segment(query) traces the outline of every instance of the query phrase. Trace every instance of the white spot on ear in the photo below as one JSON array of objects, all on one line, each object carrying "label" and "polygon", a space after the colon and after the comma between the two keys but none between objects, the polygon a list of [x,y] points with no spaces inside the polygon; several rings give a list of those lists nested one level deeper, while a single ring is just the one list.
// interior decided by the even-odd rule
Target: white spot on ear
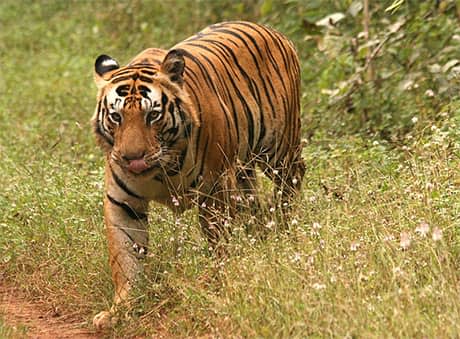
[{"label": "white spot on ear", "polygon": [[115,60],[111,59],[105,59],[104,61],[103,59],[102,65],[103,67],[116,66],[118,67],[118,63]]}]

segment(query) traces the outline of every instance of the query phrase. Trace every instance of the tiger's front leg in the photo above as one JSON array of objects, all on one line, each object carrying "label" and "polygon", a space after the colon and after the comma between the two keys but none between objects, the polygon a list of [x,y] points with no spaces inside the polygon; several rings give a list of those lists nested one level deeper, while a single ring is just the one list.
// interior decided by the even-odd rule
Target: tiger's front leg
[{"label": "tiger's front leg", "polygon": [[93,322],[96,328],[100,329],[112,326],[112,317],[117,305],[128,299],[129,292],[137,277],[142,271],[142,259],[144,259],[147,253],[148,238],[147,225],[147,216],[148,202],[144,200],[140,197],[129,194],[120,187],[120,185],[116,185],[114,173],[110,172],[106,174],[106,189],[104,201],[104,217],[109,253],[109,260],[115,291],[113,308],[109,311],[105,311],[101,312],[94,317]]}]

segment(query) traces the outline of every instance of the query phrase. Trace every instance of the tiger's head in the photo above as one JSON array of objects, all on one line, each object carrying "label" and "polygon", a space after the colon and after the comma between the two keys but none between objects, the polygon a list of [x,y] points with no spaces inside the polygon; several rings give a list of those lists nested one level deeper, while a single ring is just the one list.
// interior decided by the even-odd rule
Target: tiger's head
[{"label": "tiger's head", "polygon": [[99,144],[108,155],[108,161],[119,166],[124,170],[137,175],[150,173],[157,169],[169,170],[176,167],[187,148],[187,140],[193,126],[199,126],[197,115],[183,86],[183,76],[185,65],[184,57],[181,50],[172,50],[167,53],[162,62],[150,62],[146,59],[120,68],[117,61],[106,55],[101,55],[96,59],[94,77],[98,90],[96,110],[92,120],[94,130]]}]

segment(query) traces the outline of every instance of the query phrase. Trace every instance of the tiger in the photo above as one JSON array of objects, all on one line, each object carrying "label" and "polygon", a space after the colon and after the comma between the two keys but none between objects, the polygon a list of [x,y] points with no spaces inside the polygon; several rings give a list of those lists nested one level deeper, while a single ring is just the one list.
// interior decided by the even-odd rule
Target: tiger
[{"label": "tiger", "polygon": [[199,224],[211,248],[217,247],[228,227],[227,218],[236,214],[235,192],[253,196],[257,189],[256,167],[273,182],[276,192],[281,194],[284,207],[299,191],[305,171],[305,165],[301,155],[300,72],[299,58],[292,42],[279,32],[264,25],[241,21],[215,23],[169,49],[149,48],[143,51],[122,68],[113,57],[105,55],[97,57],[94,68],[94,79],[97,89],[97,103],[92,123],[96,139],[105,156],[104,220],[109,253],[109,262],[115,291],[112,308],[95,315],[93,322],[97,328],[110,327],[115,306],[127,300],[148,250],[148,207],[150,200],[164,205],[179,213],[197,205]]}]

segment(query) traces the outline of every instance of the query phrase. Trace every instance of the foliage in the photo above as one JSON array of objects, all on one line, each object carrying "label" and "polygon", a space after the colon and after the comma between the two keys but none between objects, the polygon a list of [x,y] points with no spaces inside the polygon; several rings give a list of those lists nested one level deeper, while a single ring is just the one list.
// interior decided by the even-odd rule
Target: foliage
[{"label": "foliage", "polygon": [[329,336],[454,337],[459,333],[460,240],[459,163],[460,140],[459,63],[456,59],[460,41],[458,1],[404,1],[388,12],[395,1],[370,1],[369,35],[364,34],[362,2],[349,0],[217,1],[136,1],[114,2],[6,0],[0,3],[0,155],[0,269],[3,279],[55,307],[90,321],[94,314],[109,306],[112,293],[101,213],[103,162],[90,131],[89,120],[94,107],[95,88],[92,84],[92,65],[98,54],[107,53],[123,62],[150,45],[167,48],[212,22],[242,18],[272,25],[294,40],[302,60],[304,157],[309,165],[300,199],[294,207],[290,230],[282,232],[266,210],[256,224],[269,231],[262,236],[249,215],[236,220],[227,259],[221,262],[210,256],[197,226],[194,210],[176,219],[165,209],[155,205],[151,214],[151,254],[145,264],[146,272],[133,307],[126,310],[112,336],[161,335],[165,336],[270,337]]}]

